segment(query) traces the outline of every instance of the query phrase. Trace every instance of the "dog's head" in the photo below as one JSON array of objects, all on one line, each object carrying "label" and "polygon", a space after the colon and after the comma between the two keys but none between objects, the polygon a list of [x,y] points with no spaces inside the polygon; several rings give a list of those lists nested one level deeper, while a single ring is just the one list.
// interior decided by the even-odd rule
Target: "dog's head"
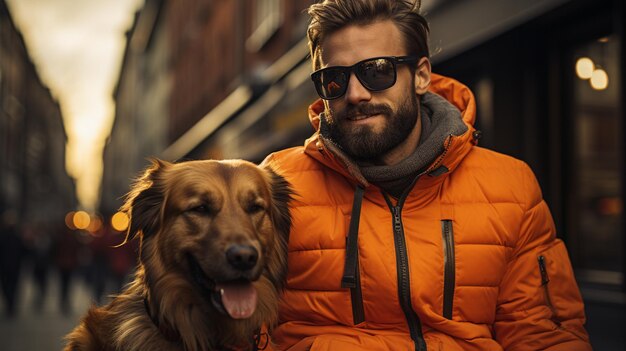
[{"label": "dog's head", "polygon": [[291,222],[288,208],[291,192],[286,181],[270,169],[259,167],[249,162],[238,160],[216,161],[190,161],[174,164],[154,159],[152,165],[134,185],[123,208],[131,216],[127,240],[139,235],[141,239],[141,261],[146,270],[146,279],[158,280],[167,275],[174,275],[188,281],[204,294],[218,309],[234,318],[247,318],[251,316],[256,306],[257,293],[253,283],[262,276],[268,278],[277,289],[282,289],[286,275],[286,244]]}]

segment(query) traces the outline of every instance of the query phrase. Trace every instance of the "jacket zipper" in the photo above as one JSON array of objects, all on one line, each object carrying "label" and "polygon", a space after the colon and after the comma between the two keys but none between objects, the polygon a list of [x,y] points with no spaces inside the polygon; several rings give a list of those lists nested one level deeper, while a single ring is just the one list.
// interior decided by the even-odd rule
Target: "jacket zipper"
[{"label": "jacket zipper", "polygon": [[[393,214],[393,229],[397,260],[398,290],[400,302],[407,321],[411,337],[415,344],[415,351],[426,351],[427,347],[422,334],[421,323],[412,306],[411,299],[409,268],[406,244],[401,216],[401,205],[396,206],[390,206]],[[388,202],[390,201],[386,198]]]},{"label": "jacket zipper", "polygon": [[443,316],[448,319],[452,319],[453,304],[455,284],[455,262],[454,239],[453,229],[451,220],[442,220],[442,230],[444,249],[444,280],[443,303]]},{"label": "jacket zipper", "polygon": [[[417,175],[411,184],[400,197],[397,206],[393,206],[387,195],[383,193],[386,201],[392,212],[393,218],[393,228],[397,267],[398,291],[401,307],[405,315],[411,337],[415,344],[415,351],[427,351],[427,346],[423,336],[420,319],[413,309],[411,301],[410,281],[407,251],[402,222],[401,215],[402,204],[419,178],[430,170],[436,168],[443,160],[452,142],[452,135],[450,135],[442,153],[429,169]],[[356,298],[360,303],[360,307],[363,308],[361,294],[360,279],[357,279],[357,285],[353,294],[351,289],[351,297],[353,305],[353,316],[356,323],[358,315],[354,308],[354,302]],[[357,277],[360,273],[357,264]]]},{"label": "jacket zipper", "polygon": [[541,285],[543,286],[545,298],[546,303],[550,310],[551,310],[552,316],[551,320],[558,326],[560,327],[561,323],[557,317],[556,311],[552,303],[551,298],[549,293],[548,284],[550,281],[546,266],[545,258],[542,254],[538,256],[538,261],[541,277]]}]

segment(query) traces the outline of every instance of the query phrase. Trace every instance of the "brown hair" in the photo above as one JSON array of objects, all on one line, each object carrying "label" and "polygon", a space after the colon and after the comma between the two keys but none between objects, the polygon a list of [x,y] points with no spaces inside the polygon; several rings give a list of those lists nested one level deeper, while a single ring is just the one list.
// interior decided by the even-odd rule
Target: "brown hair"
[{"label": "brown hair", "polygon": [[310,53],[313,61],[314,69],[318,69],[321,65],[318,51],[326,36],[350,24],[365,25],[380,20],[392,20],[397,26],[403,35],[408,55],[413,55],[419,57],[429,57],[428,39],[429,29],[427,21],[419,12],[422,0],[324,0],[323,2],[311,5],[308,10],[311,20],[307,32]]}]

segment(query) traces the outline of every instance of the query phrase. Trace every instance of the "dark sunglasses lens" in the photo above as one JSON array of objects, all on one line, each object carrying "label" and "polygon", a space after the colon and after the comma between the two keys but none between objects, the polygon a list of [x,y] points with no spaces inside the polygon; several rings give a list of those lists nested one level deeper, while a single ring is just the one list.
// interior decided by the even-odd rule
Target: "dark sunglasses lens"
[{"label": "dark sunglasses lens", "polygon": [[324,99],[332,99],[343,95],[347,87],[347,79],[348,75],[344,68],[328,68],[320,71],[316,80],[316,84],[318,92]]},{"label": "dark sunglasses lens", "polygon": [[379,58],[360,63],[357,67],[356,72],[357,75],[362,84],[368,89],[374,91],[384,90],[390,87],[395,83],[396,77],[396,73],[395,66],[392,61],[386,58]]}]

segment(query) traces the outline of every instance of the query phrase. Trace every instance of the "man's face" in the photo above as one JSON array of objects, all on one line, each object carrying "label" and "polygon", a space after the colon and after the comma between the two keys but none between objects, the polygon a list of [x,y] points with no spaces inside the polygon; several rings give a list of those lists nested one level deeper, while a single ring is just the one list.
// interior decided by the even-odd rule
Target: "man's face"
[{"label": "man's face", "polygon": [[[333,100],[325,100],[325,116],[328,127],[328,138],[339,144],[346,153],[357,160],[379,160],[388,153],[404,144],[408,138],[413,138],[415,146],[419,137],[419,131],[414,136],[418,118],[418,100],[416,94],[416,77],[406,64],[397,65],[397,82],[387,90],[375,92],[370,91],[361,84],[353,73],[350,78],[347,90],[344,96]],[[335,32],[327,37],[321,47],[320,61],[322,68],[332,66],[348,66],[365,59],[384,56],[402,56],[407,55],[401,33],[391,21],[380,21],[364,26],[350,25]]]}]

